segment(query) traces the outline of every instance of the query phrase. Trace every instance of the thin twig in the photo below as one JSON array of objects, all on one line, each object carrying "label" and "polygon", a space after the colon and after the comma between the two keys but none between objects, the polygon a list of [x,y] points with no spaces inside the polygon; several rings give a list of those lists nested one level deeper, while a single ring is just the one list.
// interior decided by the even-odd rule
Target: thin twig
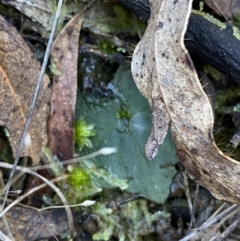
[{"label": "thin twig", "polygon": [[199,183],[198,185],[197,183],[194,197],[194,201],[192,209],[191,218],[190,223],[188,228],[188,232],[189,234],[191,230],[194,222],[195,221],[194,216],[196,211],[196,207],[197,201],[199,190]]},{"label": "thin twig", "polygon": [[224,232],[215,239],[212,241],[221,241],[223,240],[231,234],[234,230],[235,229],[237,228],[240,223],[240,216],[224,231]]},{"label": "thin twig", "polygon": [[[49,184],[43,183],[33,188],[19,197],[19,198],[15,200],[3,210],[3,214],[4,214],[12,208],[17,204],[18,204],[27,197],[40,189],[45,187],[45,186]],[[68,176],[69,175],[65,175],[58,177],[50,181],[52,182],[52,183],[56,181],[60,181],[65,180]],[[68,203],[67,206],[69,207]],[[63,207],[66,208],[66,206]]]},{"label": "thin twig", "polygon": [[185,171],[183,176],[184,178],[185,193],[187,200],[188,205],[191,216],[190,225],[189,223],[188,233],[190,232],[192,225],[195,221],[194,216],[194,212],[191,198],[190,193],[189,187],[188,176],[187,172]]},{"label": "thin twig", "polygon": [[[82,161],[91,159],[99,155],[109,155],[114,153],[118,150],[116,148],[112,147],[108,147],[106,148],[102,148],[99,150],[90,154],[84,156],[78,157],[71,159],[63,161],[61,161],[62,166],[63,165],[76,163]],[[30,167],[28,167],[28,169],[36,171],[36,170],[40,170],[50,168],[52,167],[52,164],[45,164],[45,165]],[[105,153],[105,150],[108,149],[108,153]],[[110,149],[110,153],[109,151]]]},{"label": "thin twig", "polygon": [[[228,219],[237,213],[239,213],[240,209],[240,207],[235,208],[237,209],[231,211],[230,213],[226,214],[227,215],[223,217],[212,229],[208,234],[208,237],[210,237],[212,233],[216,233],[216,230],[220,228],[227,219]],[[205,238],[204,240],[209,240],[209,238]]]},{"label": "thin twig", "polygon": [[[36,176],[49,185],[58,195],[62,201],[65,206],[66,211],[68,218],[69,224],[69,228],[72,234],[73,234],[74,231],[73,218],[72,214],[66,199],[65,197],[58,187],[53,183],[49,181],[49,180],[35,172],[27,168],[19,166],[16,166],[16,170],[17,170],[28,173],[32,175]],[[0,167],[9,169],[13,168],[13,166],[12,164],[4,163],[0,162]],[[9,208],[7,206],[7,208],[3,210],[0,214],[0,218],[7,212]]]},{"label": "thin twig", "polygon": [[[92,153],[85,156],[75,158],[64,161],[61,162],[61,165],[71,164],[82,161],[90,159],[95,157],[99,155],[102,155],[102,150],[105,148],[103,148],[97,151]],[[49,168],[51,169],[52,168],[52,164],[45,164],[45,165],[30,167],[26,167],[29,169],[34,171],[35,173],[37,170],[41,170]],[[25,173],[22,172],[21,171],[19,176],[17,174],[12,180],[11,185],[17,181],[20,176],[21,176]],[[116,150],[116,149],[111,147],[109,148],[112,148],[113,154]]]},{"label": "thin twig", "polygon": [[221,211],[222,210],[225,208],[226,204],[225,201],[211,216],[208,218],[210,219],[218,215]]},{"label": "thin twig", "polygon": [[214,217],[210,218],[198,228],[194,230],[194,231],[178,241],[187,241],[194,237],[196,234],[202,231],[213,224],[214,224],[220,220],[221,220],[230,213],[233,214],[230,212],[235,212],[239,211],[239,209],[238,205],[235,204],[233,205],[218,215]]},{"label": "thin twig", "polygon": [[6,185],[5,194],[3,202],[0,210],[2,211],[4,208],[8,194],[10,189],[11,181],[15,173],[16,169],[21,153],[23,147],[26,134],[29,128],[33,113],[36,103],[39,92],[45,72],[48,61],[50,54],[51,48],[53,41],[56,28],[60,14],[63,1],[64,0],[59,0],[58,3],[57,9],[54,20],[48,43],[43,62],[39,77],[37,83],[36,87],[32,101],[29,111],[24,129],[21,135],[21,136],[16,155],[12,169],[10,173],[8,181]]},{"label": "thin twig", "polygon": [[0,240],[3,241],[12,241],[12,240],[8,238],[5,234],[4,235],[0,229]]},{"label": "thin twig", "polygon": [[14,241],[15,241],[15,240],[13,236],[9,226],[8,221],[5,215],[2,217],[2,221],[6,231],[5,232],[10,239]]}]

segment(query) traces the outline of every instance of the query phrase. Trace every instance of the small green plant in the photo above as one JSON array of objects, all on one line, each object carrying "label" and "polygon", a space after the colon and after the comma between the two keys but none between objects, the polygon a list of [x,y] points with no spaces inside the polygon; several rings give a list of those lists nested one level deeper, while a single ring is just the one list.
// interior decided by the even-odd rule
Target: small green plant
[{"label": "small green plant", "polygon": [[70,175],[68,179],[68,183],[74,187],[84,186],[85,185],[89,183],[90,181],[90,177],[86,170],[82,169],[84,168],[79,168],[75,167],[74,168],[70,168],[72,169],[70,173]]},{"label": "small green plant", "polygon": [[114,44],[109,41],[103,41],[99,43],[98,46],[99,49],[108,54],[112,54],[116,52]]},{"label": "small green plant", "polygon": [[58,69],[54,60],[52,59],[51,58],[51,63],[49,67],[52,74],[57,75],[55,76],[60,76],[61,74],[61,73]]},{"label": "small green plant", "polygon": [[131,114],[129,110],[125,107],[123,108],[122,108],[118,111],[117,111],[116,115],[117,119],[123,119],[130,120]]},{"label": "small green plant", "polygon": [[223,115],[229,114],[227,115],[233,115],[234,112],[239,112],[240,110],[240,105],[238,102],[238,100],[240,96],[240,88],[238,87],[231,87],[231,88],[224,90],[218,91],[216,95],[216,101],[215,110],[216,114]]},{"label": "small green plant", "polygon": [[118,213],[116,213],[111,209],[106,208],[106,205],[102,203],[96,203],[92,208],[95,214],[99,216],[99,225],[101,229],[93,235],[93,240],[108,240],[114,236],[117,240],[124,241],[138,241],[142,240],[142,236],[146,236],[147,234],[146,240],[152,240],[147,236],[150,234],[149,230],[154,229],[155,225],[154,224],[157,220],[162,219],[170,219],[170,214],[164,212],[158,211],[154,213],[149,213],[147,204],[146,200],[140,200],[131,202],[130,202],[122,206]]},{"label": "small green plant", "polygon": [[[60,188],[66,198],[70,204],[80,203],[88,198],[92,198],[96,194],[102,192],[102,186],[112,188],[119,187],[122,191],[128,188],[127,180],[123,180],[118,178],[109,172],[103,169],[97,168],[91,161],[87,160],[83,160],[76,166],[68,166],[67,170],[68,170],[69,174],[67,180],[62,181],[60,184]],[[56,195],[55,200],[56,202],[60,201]]]},{"label": "small green plant", "polygon": [[233,16],[233,24],[238,28],[240,28],[240,14],[237,14]]},{"label": "small green plant", "polygon": [[95,136],[96,133],[94,129],[94,125],[93,124],[89,124],[82,118],[81,118],[75,122],[75,142],[77,146],[80,151],[82,150],[84,146],[91,148],[93,147],[92,142],[89,137]]}]

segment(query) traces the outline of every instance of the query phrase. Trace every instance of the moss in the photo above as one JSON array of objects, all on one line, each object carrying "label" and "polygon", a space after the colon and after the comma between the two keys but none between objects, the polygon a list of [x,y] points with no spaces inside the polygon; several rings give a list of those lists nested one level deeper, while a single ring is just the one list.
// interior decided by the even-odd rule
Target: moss
[{"label": "moss", "polygon": [[125,108],[121,108],[118,112],[117,110],[116,117],[119,119],[125,119],[129,121],[131,117],[131,113],[130,112],[127,108],[128,107],[123,107]]},{"label": "moss", "polygon": [[[197,14],[203,17],[220,28],[221,29],[225,29],[227,28],[227,24],[222,22],[213,16],[207,13],[202,11],[192,10],[192,13]],[[240,31],[238,27],[233,26],[233,36],[235,36],[239,41],[240,39]]]},{"label": "moss", "polygon": [[74,187],[79,186],[83,186],[90,182],[90,177],[86,170],[85,170],[82,168],[74,168],[71,172],[68,179],[68,183]]},{"label": "moss", "polygon": [[99,216],[99,225],[101,229],[93,235],[93,240],[108,240],[114,236],[118,240],[127,241],[138,241],[142,240],[142,236],[146,236],[146,240],[149,240],[148,236],[155,227],[155,222],[161,218],[170,218],[170,215],[167,213],[158,211],[154,213],[149,213],[147,204],[147,200],[139,200],[130,202],[125,205],[121,206],[116,214],[112,209],[107,209],[105,205],[101,203],[97,203],[93,207],[93,212]]},{"label": "moss", "polygon": [[[74,204],[83,202],[88,198],[92,199],[94,195],[102,191],[102,186],[112,188],[119,187],[122,191],[128,188],[127,180],[120,179],[104,169],[98,168],[89,160],[83,160],[79,162],[78,166],[68,166],[67,170],[68,170],[69,174],[68,178],[60,183],[59,182],[59,187],[70,204]],[[55,196],[55,200],[58,204],[60,201],[58,196]]]},{"label": "moss", "polygon": [[238,148],[234,148],[229,144],[229,140],[231,139],[234,134],[235,128],[231,128],[223,126],[222,127],[215,130],[214,135],[215,141],[219,149],[226,155],[236,160],[240,161],[239,156],[240,158],[240,149]]},{"label": "moss", "polygon": [[52,74],[54,74],[56,76],[60,76],[61,74],[60,70],[57,68],[56,64],[53,59],[51,59],[51,63],[49,67]]},{"label": "moss", "polygon": [[224,115],[228,114],[232,115],[234,112],[238,112],[240,111],[240,107],[238,103],[238,99],[240,96],[240,87],[236,87],[234,86],[228,89],[224,90],[222,90],[217,92],[216,97],[215,113],[219,115]]},{"label": "moss", "polygon": [[240,87],[233,86],[231,88],[223,90],[217,92],[216,97],[215,111],[216,117],[214,132],[215,141],[220,150],[225,154],[237,160],[239,160],[240,153],[240,149],[238,148],[233,148],[230,144],[229,142],[236,130],[232,121],[233,116],[235,112],[240,112],[240,106],[239,102],[240,92]]},{"label": "moss", "polygon": [[121,6],[117,5],[112,6],[108,3],[106,4],[102,3],[97,6],[97,8],[96,12],[102,13],[104,11],[104,15],[99,15],[104,17],[100,18],[98,18],[92,19],[85,19],[83,24],[84,28],[92,28],[96,32],[108,34],[126,34],[134,36],[145,31],[146,27],[146,24],[145,24],[139,20],[136,16]]},{"label": "moss", "polygon": [[240,14],[237,14],[233,16],[233,24],[238,28],[240,28]]},{"label": "moss", "polygon": [[91,148],[92,148],[92,143],[89,137],[95,136],[96,133],[94,129],[94,125],[93,124],[89,124],[82,118],[75,122],[75,142],[80,151],[82,150],[84,146]]},{"label": "moss", "polygon": [[99,49],[108,54],[112,54],[116,52],[114,44],[109,41],[103,41],[99,43],[98,46]]}]

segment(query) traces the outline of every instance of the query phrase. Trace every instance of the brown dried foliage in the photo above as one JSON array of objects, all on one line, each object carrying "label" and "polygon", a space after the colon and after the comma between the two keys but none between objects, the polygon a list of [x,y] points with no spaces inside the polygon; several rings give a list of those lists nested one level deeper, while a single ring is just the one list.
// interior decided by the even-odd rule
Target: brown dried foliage
[{"label": "brown dried foliage", "polygon": [[[15,29],[1,16],[0,17],[0,79],[0,108],[1,112],[0,119],[0,125],[6,127],[10,133],[9,139],[14,155],[15,156],[19,142],[20,136],[24,127],[32,100],[40,70],[40,64],[35,58],[25,42]],[[49,81],[48,77],[45,74],[43,81],[29,131],[31,139],[31,146],[29,152],[25,147],[21,154],[22,155],[28,155],[32,157],[35,165],[39,162],[43,147],[46,145],[47,140],[46,131],[46,121],[49,109],[47,104],[50,96]]]},{"label": "brown dried foliage", "polygon": [[51,52],[52,60],[56,68],[58,73],[54,75],[52,92],[51,97],[51,103],[52,109],[50,118],[48,122],[48,140],[49,138],[48,146],[53,154],[57,154],[61,160],[73,159],[74,149],[74,117],[76,100],[77,80],[77,68],[78,46],[78,42],[81,26],[85,11],[79,13],[69,22],[58,36],[53,44]]},{"label": "brown dried foliage", "polygon": [[172,134],[175,142],[178,156],[192,179],[209,190],[216,198],[230,202],[240,204],[240,164],[222,153],[215,144],[212,132],[214,120],[211,105],[201,85],[190,57],[184,45],[184,36],[188,20],[190,14],[192,1],[186,0],[170,1],[164,0],[160,1],[154,0],[151,3],[151,17],[146,31],[144,36],[136,48],[133,56],[132,67],[132,72],[135,82],[142,93],[148,100],[152,110],[152,123],[153,125],[151,134],[146,145],[146,154],[149,159],[153,159],[157,152],[157,147],[162,144],[166,135],[170,122],[171,124]]},{"label": "brown dried foliage", "polygon": [[211,8],[218,14],[224,17],[229,20],[233,20],[234,19],[234,15],[239,15],[240,13],[240,0],[204,0],[207,5]]}]

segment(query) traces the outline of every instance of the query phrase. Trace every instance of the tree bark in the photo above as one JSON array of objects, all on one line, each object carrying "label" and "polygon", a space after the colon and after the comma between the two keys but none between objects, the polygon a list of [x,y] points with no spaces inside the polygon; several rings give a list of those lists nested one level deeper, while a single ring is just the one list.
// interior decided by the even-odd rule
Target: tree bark
[{"label": "tree bark", "polygon": [[[185,45],[189,51],[191,53],[201,58],[224,74],[234,79],[234,81],[240,85],[240,41],[233,36],[232,32],[232,28],[230,25],[224,30],[222,30],[218,27],[201,16],[195,14],[191,14],[188,25],[187,31],[185,35]],[[150,13],[149,0],[119,0],[121,3],[135,13],[145,22],[149,19]]]}]

